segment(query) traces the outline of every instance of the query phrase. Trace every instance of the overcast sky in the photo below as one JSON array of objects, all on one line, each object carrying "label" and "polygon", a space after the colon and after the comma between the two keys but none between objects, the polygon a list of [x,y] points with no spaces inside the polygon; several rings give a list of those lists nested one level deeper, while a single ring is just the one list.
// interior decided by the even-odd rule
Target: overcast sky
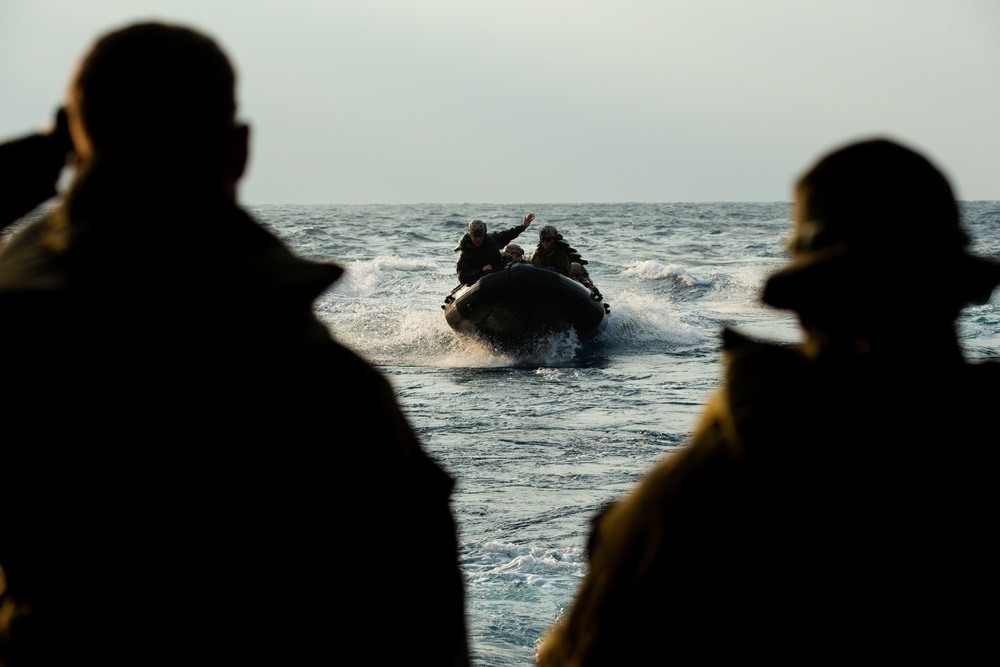
[{"label": "overcast sky", "polygon": [[788,200],[791,180],[821,154],[845,142],[878,134],[889,136],[922,151],[947,172],[960,199],[1000,199],[1000,1],[991,0],[497,0],[0,0],[0,138],[9,138],[46,125],[58,105],[76,61],[100,33],[140,19],[168,20],[201,28],[218,40],[237,66],[241,117],[253,127],[251,165],[239,195],[246,204],[670,202]]}]

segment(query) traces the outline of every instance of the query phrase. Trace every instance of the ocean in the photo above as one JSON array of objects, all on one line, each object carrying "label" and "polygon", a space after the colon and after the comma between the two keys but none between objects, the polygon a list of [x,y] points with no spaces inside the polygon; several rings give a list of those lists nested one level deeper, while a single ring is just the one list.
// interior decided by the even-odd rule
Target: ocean
[{"label": "ocean", "polygon": [[[800,338],[794,317],[758,303],[764,277],[786,261],[783,242],[789,229],[789,203],[750,203],[278,206],[249,206],[252,214],[303,256],[341,263],[347,274],[316,302],[316,311],[338,339],[376,364],[392,383],[400,404],[427,450],[456,480],[452,506],[458,525],[472,658],[476,667],[529,667],[540,636],[570,605],[586,568],[585,549],[590,519],[600,507],[627,492],[648,469],[685,445],[703,404],[720,379],[720,332],[726,325],[760,338],[790,342]],[[456,283],[454,248],[471,218],[483,218],[491,231],[512,228],[530,211],[538,217],[516,241],[530,253],[542,225],[552,224],[587,259],[590,276],[611,307],[609,326],[597,339],[583,344],[571,334],[547,338],[518,356],[501,356],[477,341],[458,335],[447,326],[441,305]],[[1000,295],[997,291],[989,303],[966,310],[958,330],[968,359],[1000,358]],[[964,218],[976,252],[1000,259],[1000,201],[962,202]],[[389,533],[381,544],[354,545],[359,559],[370,549],[398,551],[400,568],[422,544],[401,544]],[[919,292],[935,281],[949,279],[938,266],[926,266],[910,287]],[[348,434],[352,428],[331,416],[315,415],[316,424]],[[406,622],[393,614],[393,600],[385,600],[385,625]]]}]

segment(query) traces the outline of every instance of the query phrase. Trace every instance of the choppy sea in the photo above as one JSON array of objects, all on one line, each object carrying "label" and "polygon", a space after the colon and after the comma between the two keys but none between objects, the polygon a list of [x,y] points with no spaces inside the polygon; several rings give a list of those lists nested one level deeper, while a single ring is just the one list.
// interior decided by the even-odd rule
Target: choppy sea
[{"label": "choppy sea", "polygon": [[[705,399],[720,379],[719,333],[724,325],[764,338],[793,342],[799,335],[794,318],[758,303],[764,277],[786,261],[782,245],[789,227],[789,204],[765,203],[275,206],[250,207],[251,213],[303,256],[342,263],[346,274],[315,306],[338,339],[375,363],[390,380],[405,411],[428,452],[457,480],[452,507],[458,522],[472,656],[476,667],[530,667],[538,638],[570,604],[586,567],[584,549],[590,519],[600,506],[623,494],[656,462],[683,447]],[[540,226],[551,223],[589,262],[588,271],[612,308],[608,328],[584,346],[572,335],[555,336],[516,357],[499,355],[485,345],[454,333],[445,322],[442,302],[455,285],[456,244],[471,217],[483,218],[491,231],[513,227],[530,211],[538,217],[517,243],[533,249]],[[1000,357],[1000,295],[997,291],[989,303],[966,310],[958,326],[969,359]],[[1000,201],[972,201],[961,204],[976,252],[1000,259]],[[397,550],[401,566],[422,544],[400,544],[388,533],[383,544],[364,547]],[[946,277],[939,266],[927,265],[910,287],[917,292]],[[386,600],[387,622],[394,622],[391,600]]]}]

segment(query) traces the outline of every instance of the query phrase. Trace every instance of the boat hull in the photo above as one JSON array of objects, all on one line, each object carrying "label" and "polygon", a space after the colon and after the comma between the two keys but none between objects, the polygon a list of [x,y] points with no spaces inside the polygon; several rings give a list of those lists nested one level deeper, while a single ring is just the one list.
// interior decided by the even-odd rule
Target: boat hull
[{"label": "boat hull", "polygon": [[605,329],[610,309],[598,293],[573,280],[554,271],[520,261],[500,271],[485,274],[475,285],[460,287],[447,298],[444,307],[447,322],[452,329],[463,334],[481,336],[498,343],[519,344],[540,336],[574,329],[582,339],[592,337]]}]

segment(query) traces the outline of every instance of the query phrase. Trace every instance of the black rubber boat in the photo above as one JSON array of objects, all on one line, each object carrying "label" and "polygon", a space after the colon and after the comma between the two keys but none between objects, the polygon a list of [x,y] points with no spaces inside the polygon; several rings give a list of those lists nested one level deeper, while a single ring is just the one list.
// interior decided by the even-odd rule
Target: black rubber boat
[{"label": "black rubber boat", "polygon": [[442,305],[448,325],[459,333],[481,337],[499,345],[520,345],[540,336],[575,329],[581,339],[591,338],[605,329],[610,308],[599,292],[554,271],[525,262],[517,262],[497,272],[488,273],[473,285],[456,287]]}]

